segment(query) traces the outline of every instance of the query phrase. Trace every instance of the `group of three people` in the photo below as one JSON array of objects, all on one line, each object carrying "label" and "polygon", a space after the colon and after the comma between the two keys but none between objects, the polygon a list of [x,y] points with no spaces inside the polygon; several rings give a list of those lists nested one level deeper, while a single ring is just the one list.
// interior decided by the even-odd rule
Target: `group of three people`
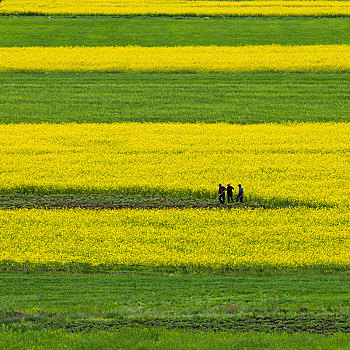
[{"label": "group of three people", "polygon": [[[226,188],[220,184],[219,185],[219,200],[221,204],[224,204],[225,202],[225,192],[227,192],[227,201],[228,203],[232,202],[233,204],[233,188],[230,183],[228,183]],[[243,189],[240,183],[238,186],[239,191],[236,198],[236,202],[241,201],[239,202],[243,203]]]}]

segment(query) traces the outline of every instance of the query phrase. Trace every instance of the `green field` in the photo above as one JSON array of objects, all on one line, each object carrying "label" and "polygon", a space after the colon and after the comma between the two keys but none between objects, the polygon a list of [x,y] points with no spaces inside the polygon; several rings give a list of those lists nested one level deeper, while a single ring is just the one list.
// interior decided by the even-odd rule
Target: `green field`
[{"label": "green field", "polygon": [[94,349],[98,346],[107,349],[204,349],[208,348],[227,349],[255,348],[274,349],[344,349],[350,341],[349,301],[349,279],[346,273],[321,274],[303,273],[214,275],[206,274],[112,274],[108,275],[28,274],[8,274],[0,276],[0,316],[2,325],[0,329],[0,347],[8,349],[45,349],[49,348]]},{"label": "green field", "polygon": [[79,334],[66,332],[61,330],[45,331],[29,330],[25,332],[6,330],[1,331],[0,346],[5,349],[13,350],[22,349],[53,349],[57,350],[64,349],[89,350],[102,349],[118,349],[133,350],[156,349],[166,350],[181,349],[216,350],[229,349],[264,349],[268,350],[325,349],[335,350],[346,349],[350,344],[348,336],[343,334],[329,336],[309,334],[277,334],[249,333],[237,334],[230,332],[219,333],[199,332],[191,332],[180,330],[151,329],[125,330],[115,332],[97,331]]},{"label": "green field", "polygon": [[242,124],[291,121],[296,122],[340,122],[349,121],[350,99],[350,74],[344,74],[226,74],[139,74],[135,73],[111,74],[104,73],[88,74],[25,74],[0,74],[0,123],[35,123],[48,122],[52,123],[71,122],[81,123],[142,122],[204,122],[208,123],[225,122]]},{"label": "green field", "polygon": [[[145,272],[122,274],[13,274],[9,273],[0,275],[0,298],[1,312],[22,313],[27,316],[37,315],[44,317],[48,315],[72,318],[96,317],[116,319],[126,317],[167,317],[171,319],[188,316],[200,315],[204,317],[234,314],[242,316],[261,315],[274,315],[295,316],[301,313],[305,316],[325,315],[350,315],[349,302],[350,279],[347,273],[318,274],[305,272],[295,273],[290,272],[280,273],[240,273],[224,275],[206,274],[153,274]],[[236,305],[238,310],[230,309],[231,305]]]},{"label": "green field", "polygon": [[75,333],[103,330],[108,331],[151,328],[160,332],[172,329],[186,329],[190,331],[216,331],[224,334],[228,330],[235,333],[251,331],[268,333],[285,332],[289,333],[306,332],[313,334],[331,334],[346,333],[350,332],[349,309],[348,305],[350,281],[345,273],[321,274],[308,273],[250,274],[213,275],[209,274],[190,275],[176,274],[143,274],[139,272],[126,274],[91,275],[41,274],[6,274],[1,276],[0,293],[2,331],[54,330],[59,328]]},{"label": "green field", "polygon": [[243,347],[249,349],[345,349],[350,342],[349,300],[349,279],[346,273],[319,274],[307,273],[251,274],[214,275],[210,274],[144,274],[140,273],[95,275],[41,274],[4,274],[0,276],[0,316],[1,320],[0,335],[0,347],[8,349],[66,349],[94,349],[101,346],[105,349],[207,349],[239,349]]},{"label": "green field", "polygon": [[172,17],[156,18],[149,17],[141,18],[79,17],[75,18],[43,17],[0,17],[0,46],[4,47],[19,46],[124,46],[129,45],[152,46],[170,46],[213,45],[226,46],[279,44],[286,45],[341,44],[350,44],[350,18],[241,18],[219,19],[187,18],[177,19]]}]

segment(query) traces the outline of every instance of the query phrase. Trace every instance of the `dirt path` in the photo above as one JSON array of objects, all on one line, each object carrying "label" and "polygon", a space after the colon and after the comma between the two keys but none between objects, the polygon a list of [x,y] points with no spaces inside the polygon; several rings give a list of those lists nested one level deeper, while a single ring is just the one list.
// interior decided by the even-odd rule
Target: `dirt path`
[{"label": "dirt path", "polygon": [[265,205],[246,203],[231,203],[222,205],[218,201],[202,198],[186,197],[164,196],[122,195],[118,194],[35,194],[26,195],[20,194],[12,194],[10,195],[0,195],[0,209],[37,208],[53,209],[68,208],[101,209],[122,209],[126,208],[137,209],[159,209],[178,208],[182,209],[189,208],[205,208],[209,209],[220,208],[232,209],[245,207],[253,209],[260,208],[268,209]]}]

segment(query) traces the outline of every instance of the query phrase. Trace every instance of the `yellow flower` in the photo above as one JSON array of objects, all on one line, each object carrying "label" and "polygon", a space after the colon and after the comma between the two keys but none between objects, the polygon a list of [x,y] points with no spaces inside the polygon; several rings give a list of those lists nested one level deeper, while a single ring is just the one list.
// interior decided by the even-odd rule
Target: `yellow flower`
[{"label": "yellow flower", "polygon": [[225,124],[201,124],[117,123],[113,124],[38,124],[0,125],[0,169],[0,186],[3,192],[91,192],[190,195],[215,198],[218,183],[232,182],[237,191],[237,183],[242,183],[247,199],[265,204],[279,204],[321,206],[348,206],[350,195],[348,170],[350,123],[320,123],[237,125]]},{"label": "yellow flower", "polygon": [[51,0],[3,0],[0,4],[0,13],[5,14],[36,14],[93,15],[97,14],[104,15],[184,15],[207,16],[336,16],[346,16],[350,15],[350,4],[346,1],[241,1],[195,1],[173,0],[93,0],[63,0],[59,1]]},{"label": "yellow flower", "polygon": [[137,46],[119,47],[22,47],[0,48],[0,72],[24,71],[49,72],[53,71],[72,72],[96,72],[100,71],[113,72],[211,72],[251,72],[264,71],[275,72],[279,71],[298,72],[302,71],[319,72],[346,72],[350,70],[350,45],[326,45],[292,46],[272,45],[258,46],[227,47],[215,46],[161,47],[141,47]]},{"label": "yellow flower", "polygon": [[71,210],[0,210],[0,261],[9,260],[19,263],[28,262],[28,266],[38,263],[44,264],[59,263],[66,265],[73,263],[87,263],[95,266],[100,264],[113,267],[135,265],[154,267],[168,266],[177,267],[186,266],[193,269],[202,267],[211,269],[308,268],[336,268],[345,269],[350,267],[350,247],[349,214],[347,210],[337,209],[321,209],[298,208],[294,209],[259,210],[181,210],[177,209],[165,210],[101,210],[97,211],[77,209]]}]

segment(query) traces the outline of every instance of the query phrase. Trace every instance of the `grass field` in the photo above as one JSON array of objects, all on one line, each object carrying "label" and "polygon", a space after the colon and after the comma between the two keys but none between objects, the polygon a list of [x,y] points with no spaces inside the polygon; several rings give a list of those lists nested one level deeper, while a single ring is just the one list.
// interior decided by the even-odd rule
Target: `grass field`
[{"label": "grass field", "polygon": [[7,349],[15,350],[24,348],[31,349],[45,350],[49,348],[59,349],[94,349],[102,347],[106,349],[128,349],[132,350],[155,349],[196,349],[200,350],[225,349],[254,349],[258,348],[279,350],[311,349],[321,349],[340,350],[349,345],[349,339],[344,333],[331,336],[304,334],[265,334],[253,333],[237,334],[230,332],[221,333],[191,332],[180,330],[148,329],[134,330],[136,329],[114,332],[96,331],[89,333],[73,334],[61,330],[47,331],[32,331],[21,332],[9,330],[1,331],[0,345]]},{"label": "grass field", "polygon": [[[112,332],[103,334],[103,338],[110,336],[117,330],[121,334],[131,328],[139,328],[129,331],[139,335],[145,332],[167,332],[171,329],[188,329],[180,337],[190,336],[195,337],[200,335],[200,331],[206,331],[207,335],[215,340],[215,333],[225,337],[225,331],[230,330],[231,335],[248,332],[272,333],[271,341],[281,332],[293,333],[298,332],[308,332],[306,338],[311,339],[313,334],[327,334],[330,339],[333,334],[347,333],[350,329],[348,299],[349,280],[346,273],[320,274],[309,273],[259,274],[250,273],[244,274],[222,275],[202,274],[198,275],[168,274],[143,274],[137,273],[113,275],[7,274],[1,276],[0,294],[2,327],[0,331],[4,342],[7,334],[14,337],[17,331],[32,335],[29,331],[34,330],[45,338],[45,333],[54,334],[56,327],[72,333],[82,333],[81,337],[89,337],[88,332],[101,330]],[[67,333],[63,332],[54,341],[59,342]],[[343,341],[349,341],[348,336],[344,334]],[[252,339],[252,334],[246,339]],[[215,330],[214,334],[209,330]]]},{"label": "grass field", "polygon": [[214,275],[210,274],[191,275],[173,274],[137,274],[112,275],[1,274],[0,295],[1,311],[0,346],[9,349],[45,349],[49,348],[94,349],[98,346],[107,349],[204,349],[210,344],[210,349],[240,349],[244,346],[249,349],[261,348],[268,349],[345,349],[349,341],[348,331],[350,326],[348,319],[349,311],[348,300],[349,279],[345,273],[319,274],[307,273]]},{"label": "grass field", "polygon": [[[298,349],[345,349],[350,347],[349,208],[349,188],[348,184],[350,85],[349,65],[350,27],[348,1],[296,1],[205,2],[201,1],[67,0],[2,0],[0,4],[0,197],[0,348],[13,349]],[[217,183],[232,182],[236,196],[238,182],[244,184],[244,203],[218,204]],[[130,73],[135,62],[138,69],[153,73]],[[254,73],[232,73],[234,65],[242,72],[253,68]],[[64,69],[70,73],[47,72]],[[223,69],[231,73],[212,73]]]},{"label": "grass field", "polygon": [[350,20],[346,18],[262,18],[206,19],[186,18],[178,19],[170,17],[166,18],[98,18],[86,17],[68,18],[26,17],[0,17],[0,25],[2,29],[0,36],[1,47],[30,46],[125,46],[129,45],[148,46],[206,46],[211,45],[226,46],[279,44],[283,45],[350,44]]},{"label": "grass field", "polygon": [[123,74],[60,74],[56,73],[48,74],[4,74],[0,75],[0,100],[1,106],[0,123],[40,123],[44,122],[55,123],[69,122],[82,123],[141,122],[186,122],[195,123],[200,122],[211,123],[222,122],[244,124],[256,123],[305,122],[349,122],[350,94],[350,74],[276,74],[261,73],[257,74],[142,74],[135,73]]},{"label": "grass field", "polygon": [[[300,309],[304,307],[304,315],[328,314],[349,315],[349,295],[350,281],[346,273],[321,274],[311,273],[275,273],[218,275],[212,274],[151,274],[145,273],[115,274],[90,274],[86,275],[76,274],[1,274],[0,295],[1,312],[23,313],[27,316],[39,315],[43,317],[47,315],[66,317],[111,318],[142,316],[172,317],[198,315],[208,316],[237,314],[249,316],[254,312],[261,315],[286,314],[291,316],[300,314]],[[238,310],[229,309],[231,305],[236,305]]]}]

